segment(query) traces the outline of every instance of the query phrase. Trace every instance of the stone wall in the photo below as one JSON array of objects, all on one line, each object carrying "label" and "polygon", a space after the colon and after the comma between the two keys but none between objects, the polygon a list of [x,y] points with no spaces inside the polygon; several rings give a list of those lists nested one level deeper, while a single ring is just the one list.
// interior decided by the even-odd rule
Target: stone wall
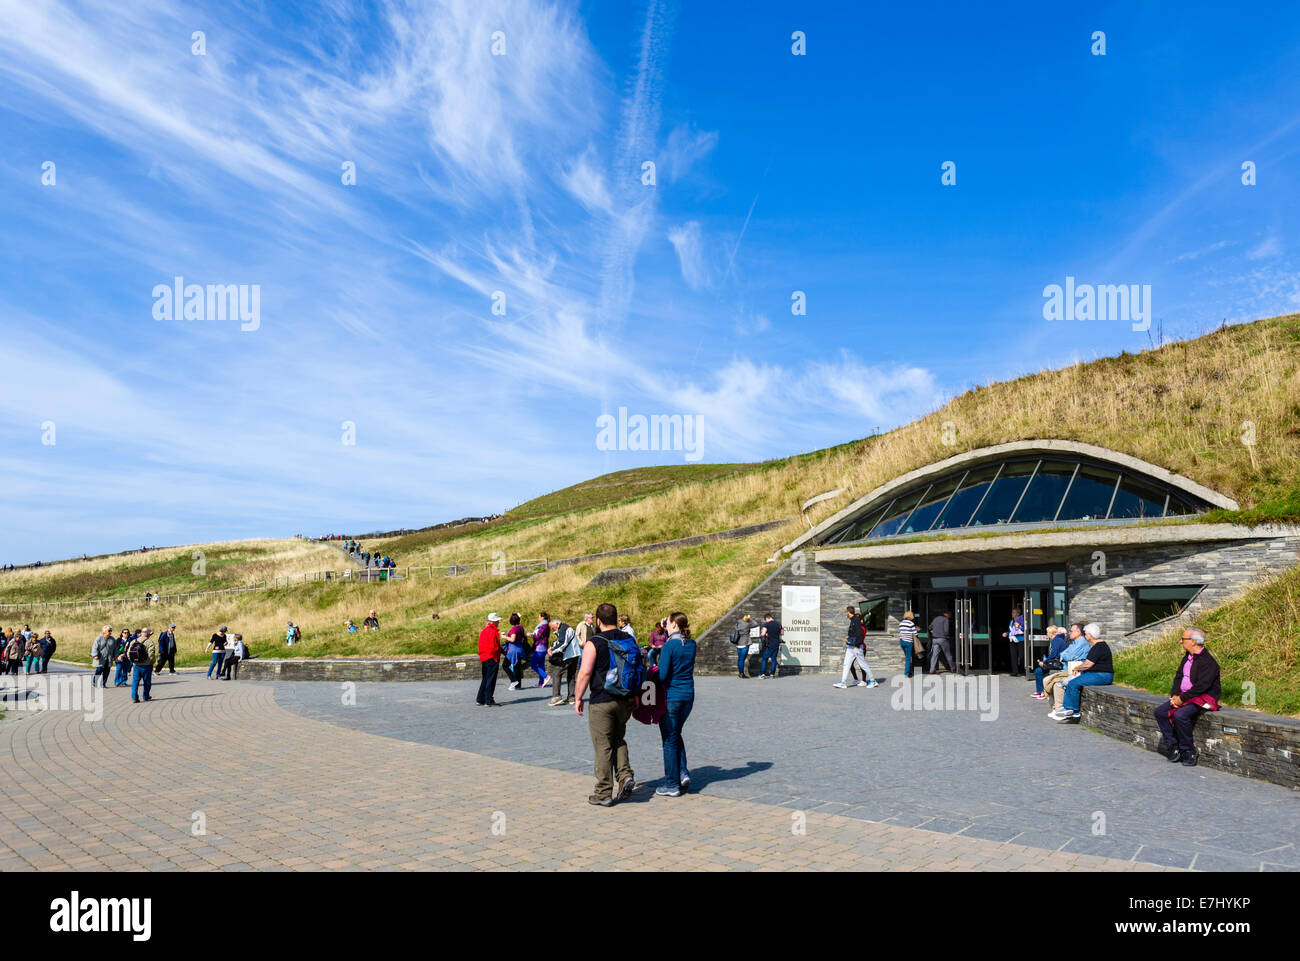
[{"label": "stone wall", "polygon": [[241,679],[259,680],[308,681],[427,681],[462,679],[480,680],[481,674],[477,655],[471,654],[460,657],[407,658],[390,660],[349,658],[326,659],[322,658],[256,659],[242,661],[238,668]]},{"label": "stone wall", "polygon": [[[1162,636],[1180,621],[1193,619],[1198,612],[1218,606],[1243,591],[1267,572],[1293,566],[1300,560],[1300,537],[1276,537],[1245,541],[1144,547],[1105,552],[1105,573],[1093,574],[1094,560],[1091,553],[1070,557],[1067,562],[1068,602],[1071,622],[1082,619],[1098,622],[1111,648],[1120,649]],[[1178,619],[1161,621],[1141,630],[1134,630],[1135,598],[1130,588],[1187,585],[1202,584],[1207,586]]]},{"label": "stone wall", "polygon": [[[1300,720],[1233,708],[1223,708],[1219,712],[1203,712],[1194,729],[1194,741],[1200,753],[1198,764],[1300,790]],[[1080,724],[1154,752],[1161,739],[1152,711],[1167,698],[1119,685],[1083,688]]]}]

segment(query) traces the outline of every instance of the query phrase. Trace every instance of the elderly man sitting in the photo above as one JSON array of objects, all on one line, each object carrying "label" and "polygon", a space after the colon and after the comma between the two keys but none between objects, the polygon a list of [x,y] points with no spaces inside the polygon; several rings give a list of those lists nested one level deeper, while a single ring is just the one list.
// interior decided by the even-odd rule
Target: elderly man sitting
[{"label": "elderly man sitting", "polygon": [[1157,750],[1171,762],[1181,762],[1185,766],[1196,766],[1198,755],[1193,739],[1193,726],[1203,710],[1218,710],[1221,693],[1219,665],[1205,647],[1205,635],[1200,629],[1188,628],[1182,632],[1181,642],[1185,654],[1175,674],[1169,700],[1154,709],[1154,717],[1163,737]]},{"label": "elderly man sitting", "polygon": [[1081,662],[1086,656],[1090,647],[1088,640],[1084,637],[1082,625],[1075,623],[1069,627],[1069,643],[1060,654],[1058,659],[1063,666],[1061,670],[1045,675],[1043,682],[1045,695],[1052,697],[1055,710],[1062,710],[1066,682],[1072,677],[1067,668],[1073,662]]},{"label": "elderly man sitting", "polygon": [[1084,636],[1091,645],[1084,660],[1070,672],[1071,677],[1065,684],[1061,708],[1050,713],[1049,717],[1058,722],[1067,721],[1077,722],[1081,715],[1080,709],[1082,688],[1086,686],[1102,686],[1112,684],[1114,679],[1112,654],[1109,647],[1101,638],[1101,628],[1095,623],[1089,623],[1083,627]]}]

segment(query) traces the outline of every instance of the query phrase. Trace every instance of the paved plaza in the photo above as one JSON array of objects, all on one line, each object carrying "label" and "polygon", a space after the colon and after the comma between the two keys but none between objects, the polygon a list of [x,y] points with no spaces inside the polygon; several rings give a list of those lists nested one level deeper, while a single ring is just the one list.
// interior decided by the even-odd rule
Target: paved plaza
[{"label": "paved plaza", "polygon": [[698,679],[697,705],[685,729],[695,791],[679,800],[651,796],[662,771],[658,730],[632,722],[628,741],[640,785],[631,801],[608,809],[589,806],[591,753],[586,723],[569,708],[547,708],[549,690],[499,691],[500,709],[476,707],[473,682],[340,684],[207,681],[200,672],[160,678],[151,703],[132,705],[127,689],[108,689],[102,720],[89,722],[78,712],[12,710],[0,724],[0,750],[10,774],[0,789],[0,869],[650,869],[1083,870],[1300,870],[1300,797],[1280,787],[1201,768],[1190,770],[1073,725],[1052,724],[1022,681],[1002,681],[999,719],[983,723],[974,712],[892,711],[889,688],[836,690],[827,677]]}]

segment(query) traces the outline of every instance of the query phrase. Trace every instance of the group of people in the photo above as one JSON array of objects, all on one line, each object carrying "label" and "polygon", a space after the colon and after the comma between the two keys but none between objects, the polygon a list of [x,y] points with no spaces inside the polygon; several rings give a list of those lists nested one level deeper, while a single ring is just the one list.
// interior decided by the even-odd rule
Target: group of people
[{"label": "group of people", "polygon": [[[362,629],[375,631],[379,631],[379,622],[375,610],[371,610],[368,615],[364,620]],[[345,626],[347,633],[354,634],[360,631],[353,620],[350,619],[345,622]]]},{"label": "group of people", "polygon": [[732,644],[737,647],[737,669],[739,678],[752,678],[746,668],[752,646],[758,646],[761,659],[761,672],[758,679],[777,678],[780,647],[784,628],[771,613],[764,614],[762,624],[754,623],[753,617],[746,612],[733,628],[730,639]]},{"label": "group of people", "polygon": [[143,701],[151,700],[152,680],[155,669],[160,673],[166,666],[174,675],[177,646],[175,635],[175,624],[171,624],[155,638],[151,628],[125,629],[115,636],[111,625],[105,625],[91,647],[92,669],[92,687],[97,679],[101,688],[107,688],[110,669],[116,667],[113,683],[115,687],[125,687],[130,682],[133,703],[140,703],[143,685]]},{"label": "group of people", "polygon": [[0,630],[0,674],[17,675],[21,670],[26,674],[47,673],[49,661],[56,649],[56,642],[50,631],[46,630],[40,636],[25,623],[21,629]]},{"label": "group of people", "polygon": [[658,796],[677,797],[690,789],[690,777],[682,731],[694,703],[694,672],[696,649],[686,613],[675,612],[656,623],[644,648],[639,646],[627,616],[620,616],[614,604],[602,603],[574,627],[542,611],[531,635],[523,629],[519,613],[512,614],[504,648],[498,613],[490,613],[477,641],[482,674],[476,704],[488,707],[498,706],[495,695],[498,673],[504,665],[514,690],[522,689],[522,673],[530,667],[538,674],[538,688],[550,681],[553,690],[549,706],[574,705],[578,717],[587,715],[594,756],[595,789],[588,799],[592,805],[610,806],[628,797],[637,786],[626,742],[627,723],[631,718],[659,726],[666,776],[655,792]]},{"label": "group of people", "polygon": [[366,569],[394,569],[398,566],[390,556],[371,552],[363,549],[359,543],[353,540],[348,540],[343,544],[344,549],[352,556],[360,561]]}]

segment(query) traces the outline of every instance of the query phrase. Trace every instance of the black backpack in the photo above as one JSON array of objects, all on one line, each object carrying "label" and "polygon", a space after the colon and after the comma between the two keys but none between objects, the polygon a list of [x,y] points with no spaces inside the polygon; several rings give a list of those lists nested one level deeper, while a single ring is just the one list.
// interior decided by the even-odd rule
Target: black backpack
[{"label": "black backpack", "polygon": [[127,658],[130,663],[138,665],[149,663],[149,654],[148,649],[144,642],[138,639],[131,641],[127,648]]}]

